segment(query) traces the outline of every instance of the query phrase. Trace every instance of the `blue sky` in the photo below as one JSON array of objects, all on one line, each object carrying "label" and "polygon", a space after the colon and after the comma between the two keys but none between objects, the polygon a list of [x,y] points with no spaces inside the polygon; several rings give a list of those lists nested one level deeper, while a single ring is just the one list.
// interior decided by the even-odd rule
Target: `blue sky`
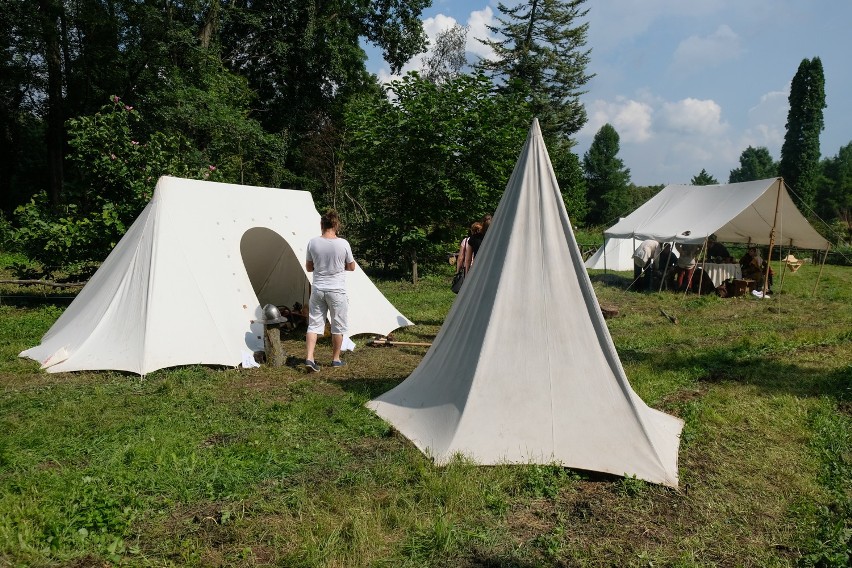
[{"label": "blue sky", "polygon": [[[731,170],[739,166],[739,155],[750,145],[767,147],[775,160],[779,160],[788,109],[789,85],[802,59],[817,56],[822,60],[826,82],[825,129],[820,137],[823,157],[836,156],[841,146],[852,143],[852,2],[842,0],[588,0],[590,30],[587,45],[592,50],[589,72],[596,74],[582,99],[590,120],[578,135],[576,151],[582,158],[596,132],[605,122],[613,125],[620,135],[620,156],[631,172],[632,181],[639,185],[686,183],[703,169],[724,184]],[[469,62],[490,55],[474,38],[486,37],[485,23],[494,23],[497,2],[486,0],[436,0],[424,14],[424,27],[431,37],[457,23],[468,26]],[[368,69],[384,80],[390,78],[388,67],[375,50],[368,49]],[[404,70],[420,69],[420,57],[413,59]]]}]

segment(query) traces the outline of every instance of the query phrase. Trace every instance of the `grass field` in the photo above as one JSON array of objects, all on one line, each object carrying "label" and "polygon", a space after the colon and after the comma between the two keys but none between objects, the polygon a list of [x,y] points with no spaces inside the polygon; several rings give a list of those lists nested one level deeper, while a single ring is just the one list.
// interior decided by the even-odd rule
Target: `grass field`
[{"label": "grass field", "polygon": [[[347,356],[349,366],[306,376],[301,368],[235,370],[197,366],[158,371],[143,378],[117,372],[48,374],[16,354],[36,343],[62,311],[63,300],[22,296],[61,296],[68,293],[4,287],[0,318],[0,566],[509,566],[847,566],[852,536],[852,268],[827,266],[812,297],[819,267],[808,265],[777,283],[772,300],[626,293],[627,274],[592,274],[599,300],[620,310],[608,324],[631,385],[648,404],[686,420],[680,448],[680,490],[548,465],[478,467],[461,460],[439,469],[363,405],[406,378],[426,352],[420,347],[359,347]],[[400,341],[432,341],[453,301],[449,272],[417,283],[377,282],[388,298],[418,325],[395,334]],[[286,341],[287,352],[302,357],[303,334]],[[328,363],[331,348],[325,340],[318,346],[318,361]],[[679,319],[674,325],[661,310]]]}]

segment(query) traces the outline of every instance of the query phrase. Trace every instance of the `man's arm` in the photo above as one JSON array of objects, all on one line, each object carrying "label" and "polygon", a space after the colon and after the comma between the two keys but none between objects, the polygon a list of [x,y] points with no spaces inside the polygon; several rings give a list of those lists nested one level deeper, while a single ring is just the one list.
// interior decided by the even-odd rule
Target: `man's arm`
[{"label": "man's arm", "polygon": [[307,261],[306,261],[305,265],[307,272],[313,272],[314,270],[314,262],[309,260]]},{"label": "man's arm", "polygon": [[351,262],[349,262],[345,264],[345,270],[348,271],[354,271],[356,267],[356,263],[354,260]]}]

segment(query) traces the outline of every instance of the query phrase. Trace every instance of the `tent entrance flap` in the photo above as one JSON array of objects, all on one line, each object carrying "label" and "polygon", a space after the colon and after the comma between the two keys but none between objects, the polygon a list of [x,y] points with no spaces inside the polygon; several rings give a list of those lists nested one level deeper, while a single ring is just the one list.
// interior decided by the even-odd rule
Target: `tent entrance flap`
[{"label": "tent entrance flap", "polygon": [[297,302],[306,305],[309,297],[309,283],[302,264],[291,247],[284,238],[275,231],[262,227],[256,227],[245,231],[240,242],[240,250],[244,267],[260,305],[270,304],[291,307]]}]

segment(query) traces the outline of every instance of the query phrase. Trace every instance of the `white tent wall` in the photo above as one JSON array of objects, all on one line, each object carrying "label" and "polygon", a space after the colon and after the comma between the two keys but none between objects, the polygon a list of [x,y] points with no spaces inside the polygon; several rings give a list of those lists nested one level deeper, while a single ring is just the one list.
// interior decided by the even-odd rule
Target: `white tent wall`
[{"label": "white tent wall", "polygon": [[634,238],[638,241],[652,239],[663,242],[703,243],[709,235],[716,234],[720,242],[768,245],[772,236],[776,242],[800,248],[825,250],[829,243],[808,222],[796,207],[781,177],[731,184],[705,186],[669,185],[630,214],[605,231],[606,238]]},{"label": "white tent wall", "polygon": [[429,351],[415,371],[398,386],[367,404],[441,465],[460,453],[481,464],[560,462],[565,466],[631,476],[676,487],[679,436],[683,421],[649,408],[631,389],[618,358],[580,254],[536,120],[472,269]]},{"label": "white tent wall", "polygon": [[626,271],[633,270],[634,263],[632,257],[633,253],[637,247],[633,238],[606,238],[603,246],[599,248],[594,254],[585,261],[585,267],[589,269],[604,269],[616,271]]},{"label": "white tent wall", "polygon": [[[164,367],[197,363],[238,366],[246,352],[263,350],[263,325],[258,323],[264,303],[291,306],[296,301],[307,303],[310,279],[303,265],[307,241],[320,233],[320,217],[308,192],[245,186],[164,177],[159,180],[154,197],[89,282],[43,338],[41,344],[20,354],[37,360],[50,372],[113,369],[145,374]],[[364,333],[383,334],[412,323],[388,302],[360,268],[347,274],[347,290],[351,298],[349,336]]]}]

